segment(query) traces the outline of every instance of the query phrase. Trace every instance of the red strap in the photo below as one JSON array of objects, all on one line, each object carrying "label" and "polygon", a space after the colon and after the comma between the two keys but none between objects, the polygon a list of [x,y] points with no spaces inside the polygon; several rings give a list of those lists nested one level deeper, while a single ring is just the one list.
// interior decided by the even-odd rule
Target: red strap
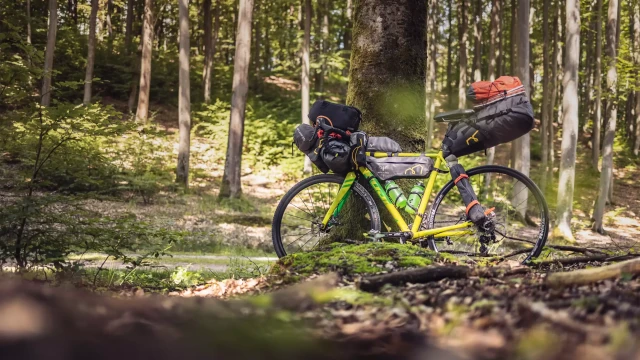
[{"label": "red strap", "polygon": [[474,201],[470,202],[466,209],[466,214],[467,216],[469,212],[472,207],[476,205],[480,205],[479,204],[478,200],[472,200]]},{"label": "red strap", "polygon": [[461,180],[465,178],[469,178],[470,177],[466,174],[461,174],[459,177],[454,180],[454,184],[456,184]]}]

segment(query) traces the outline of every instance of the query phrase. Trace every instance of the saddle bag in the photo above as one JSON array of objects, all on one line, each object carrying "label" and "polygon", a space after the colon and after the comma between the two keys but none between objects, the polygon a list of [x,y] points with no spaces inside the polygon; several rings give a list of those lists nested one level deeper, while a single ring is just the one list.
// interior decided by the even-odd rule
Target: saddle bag
[{"label": "saddle bag", "polygon": [[445,158],[452,154],[459,157],[515,140],[531,131],[534,125],[534,116],[532,107],[525,93],[521,93],[500,99],[476,108],[476,113],[470,117],[468,121],[450,124],[443,141],[442,149]]},{"label": "saddle bag", "polygon": [[416,157],[387,157],[381,158],[367,157],[367,168],[372,171],[377,178],[384,181],[402,178],[427,178],[430,174],[434,167],[434,160],[428,157],[423,155]]}]

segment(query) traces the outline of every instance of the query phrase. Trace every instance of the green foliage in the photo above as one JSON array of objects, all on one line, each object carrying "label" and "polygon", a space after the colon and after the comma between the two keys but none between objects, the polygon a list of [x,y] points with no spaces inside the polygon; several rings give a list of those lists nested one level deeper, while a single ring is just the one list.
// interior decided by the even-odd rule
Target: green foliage
[{"label": "green foliage", "polygon": [[[291,154],[291,141],[293,132],[299,121],[299,112],[297,104],[282,100],[267,102],[258,98],[249,102],[245,116],[245,124],[243,156],[243,165],[258,170],[280,165],[285,172],[294,170],[299,173],[303,163],[303,154],[296,150]],[[211,140],[216,155],[213,160],[218,166],[223,166],[226,152],[226,144],[230,104],[218,99],[215,103],[209,105],[204,104],[198,109],[194,109],[194,132]]]}]

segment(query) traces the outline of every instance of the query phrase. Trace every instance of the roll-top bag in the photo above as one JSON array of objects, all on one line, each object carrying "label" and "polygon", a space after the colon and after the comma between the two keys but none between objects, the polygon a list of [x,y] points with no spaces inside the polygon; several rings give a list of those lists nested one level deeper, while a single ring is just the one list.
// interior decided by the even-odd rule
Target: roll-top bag
[{"label": "roll-top bag", "polygon": [[338,104],[323,100],[318,100],[312,105],[308,117],[315,126],[317,119],[324,119],[329,126],[348,132],[353,132],[358,130],[362,117],[360,110],[354,107],[342,104]]}]

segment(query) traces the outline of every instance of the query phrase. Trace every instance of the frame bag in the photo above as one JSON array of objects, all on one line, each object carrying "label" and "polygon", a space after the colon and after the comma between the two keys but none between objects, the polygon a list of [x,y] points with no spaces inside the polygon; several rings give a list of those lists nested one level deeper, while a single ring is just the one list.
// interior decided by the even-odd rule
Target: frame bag
[{"label": "frame bag", "polygon": [[427,178],[433,169],[434,165],[434,161],[429,157],[423,155],[415,157],[385,157],[381,158],[367,157],[367,166],[374,174],[377,178],[384,181],[405,178]]},{"label": "frame bag", "polygon": [[534,116],[532,107],[525,93],[518,93],[483,106],[476,109],[476,113],[467,121],[450,124],[443,141],[443,153],[445,158],[452,154],[458,157],[466,155],[512,141],[530,132],[534,125]]}]

